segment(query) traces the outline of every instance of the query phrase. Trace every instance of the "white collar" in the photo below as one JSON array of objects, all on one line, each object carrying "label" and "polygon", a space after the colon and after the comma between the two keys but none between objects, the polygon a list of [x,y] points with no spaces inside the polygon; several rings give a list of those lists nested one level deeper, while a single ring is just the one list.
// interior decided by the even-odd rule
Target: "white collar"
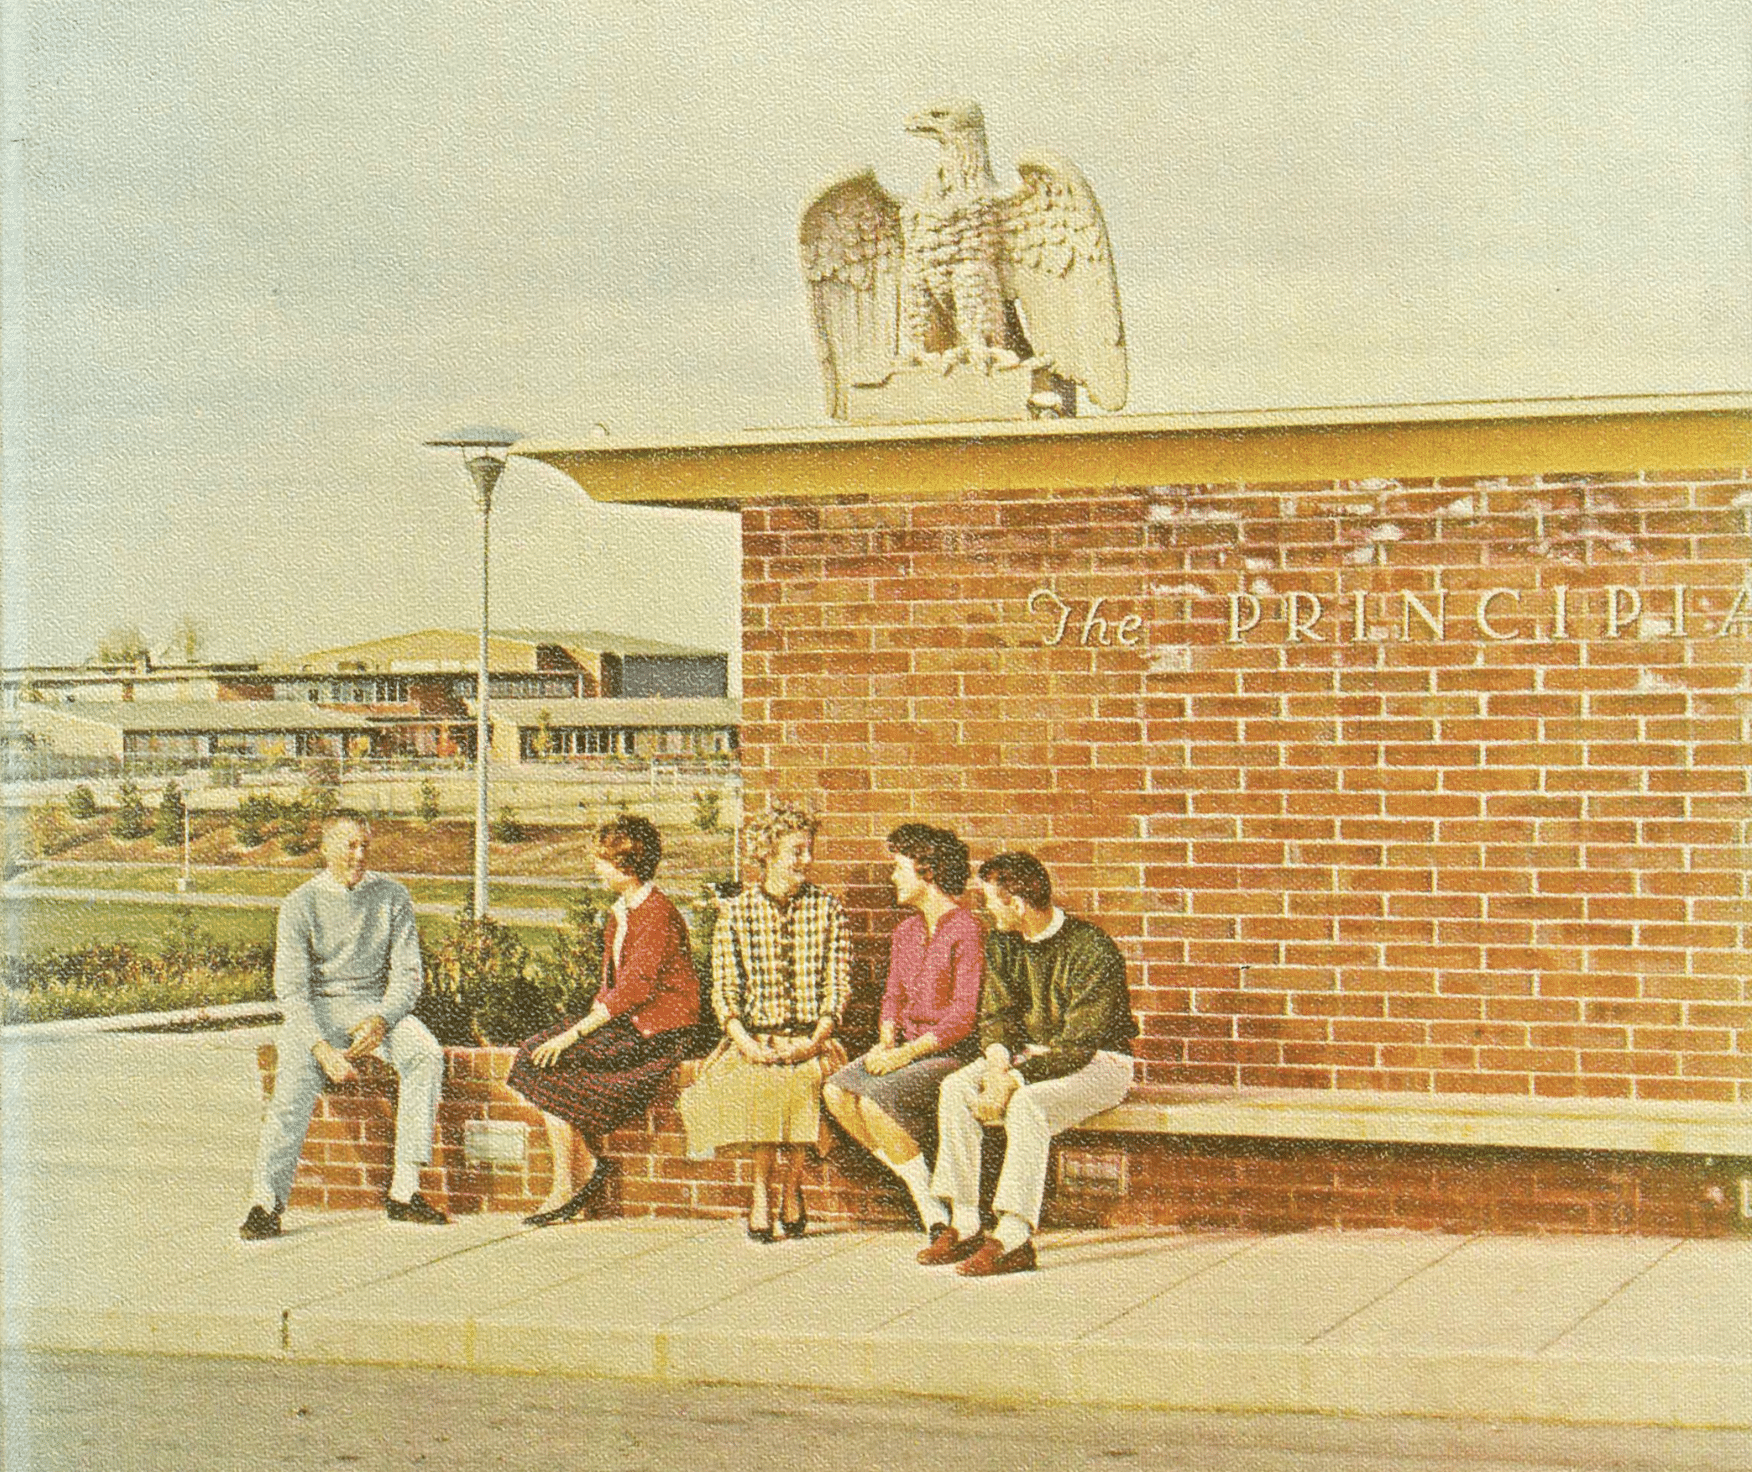
[{"label": "white collar", "polygon": [[625,916],[637,908],[650,896],[654,888],[654,881],[647,881],[638,888],[626,894],[617,897],[613,908]]},{"label": "white collar", "polygon": [[1052,938],[1062,929],[1066,919],[1065,913],[1055,905],[1052,910],[1050,923],[1041,933],[1034,937],[1029,943],[1034,944],[1042,943]]}]

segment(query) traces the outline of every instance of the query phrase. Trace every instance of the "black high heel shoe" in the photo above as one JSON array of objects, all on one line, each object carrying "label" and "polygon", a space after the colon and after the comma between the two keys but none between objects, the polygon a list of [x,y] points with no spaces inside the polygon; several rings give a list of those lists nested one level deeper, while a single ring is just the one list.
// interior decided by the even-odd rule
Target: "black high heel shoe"
[{"label": "black high heel shoe", "polygon": [[806,1202],[801,1186],[797,1190],[798,1212],[794,1219],[785,1219],[782,1215],[778,1223],[787,1238],[800,1238],[805,1234],[808,1224]]},{"label": "black high heel shoe", "polygon": [[590,1177],[583,1186],[564,1202],[552,1209],[534,1213],[524,1218],[524,1224],[536,1227],[544,1227],[571,1221],[605,1197],[614,1166],[605,1158],[599,1157]]}]

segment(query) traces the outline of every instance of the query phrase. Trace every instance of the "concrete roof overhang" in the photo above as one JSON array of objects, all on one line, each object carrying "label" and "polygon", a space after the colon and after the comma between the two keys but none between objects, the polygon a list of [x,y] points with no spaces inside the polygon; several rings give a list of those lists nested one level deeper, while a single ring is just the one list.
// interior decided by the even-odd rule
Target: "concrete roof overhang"
[{"label": "concrete roof overhang", "polygon": [[1734,468],[1752,465],[1752,391],[1718,393],[1338,407],[1167,415],[1115,415],[1047,421],[755,429],[713,441],[594,438],[578,442],[520,440],[510,453],[553,465],[597,501],[735,511],[745,500],[824,500],[853,496],[947,499],[975,493],[1167,484],[1277,484],[1377,478],[1407,479]]}]

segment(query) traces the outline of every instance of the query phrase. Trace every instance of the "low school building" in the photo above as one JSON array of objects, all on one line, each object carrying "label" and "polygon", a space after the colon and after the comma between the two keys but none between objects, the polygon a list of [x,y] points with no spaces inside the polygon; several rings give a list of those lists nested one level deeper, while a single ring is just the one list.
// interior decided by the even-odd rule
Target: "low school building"
[{"label": "low school building", "polygon": [[1752,396],[1702,397],[758,433],[725,444],[519,445],[606,501],[729,508],[742,513],[743,771],[751,811],[768,798],[811,802],[823,818],[816,877],[848,902],[859,941],[854,1035],[871,1031],[893,910],[882,837],[908,818],[953,825],[980,856],[1022,846],[1047,861],[1066,907],[1108,928],[1129,960],[1141,1083],[1132,1102],[1058,1149],[1058,1209],[1106,1220],[1726,1232],[1752,1218],[1752,1004],[1746,971],[1752,754]]}]

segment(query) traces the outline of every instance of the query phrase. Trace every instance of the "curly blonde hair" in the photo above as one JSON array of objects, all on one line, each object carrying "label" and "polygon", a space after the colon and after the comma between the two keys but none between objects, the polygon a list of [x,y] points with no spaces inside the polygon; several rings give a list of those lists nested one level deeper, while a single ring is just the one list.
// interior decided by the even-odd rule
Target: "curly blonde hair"
[{"label": "curly blonde hair", "polygon": [[804,807],[791,804],[774,804],[764,813],[749,820],[744,827],[742,837],[743,854],[746,861],[762,870],[778,846],[786,837],[799,832],[810,834],[812,841],[819,828],[819,819]]}]

